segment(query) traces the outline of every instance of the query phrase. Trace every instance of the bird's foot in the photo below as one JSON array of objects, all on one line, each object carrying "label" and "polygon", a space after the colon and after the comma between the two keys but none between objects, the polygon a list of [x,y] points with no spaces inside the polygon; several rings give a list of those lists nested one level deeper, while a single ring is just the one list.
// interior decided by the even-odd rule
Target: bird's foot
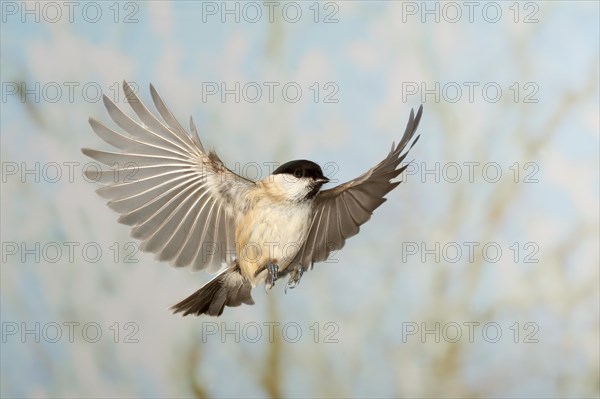
[{"label": "bird's foot", "polygon": [[265,283],[265,291],[268,292],[274,286],[276,281],[278,277],[279,265],[270,262],[256,271],[255,276],[262,272],[265,268],[268,272],[267,277]]},{"label": "bird's foot", "polygon": [[289,279],[286,286],[285,291],[287,294],[287,288],[292,289],[296,287],[299,283],[303,275],[304,271],[303,265],[297,264],[292,271]]}]

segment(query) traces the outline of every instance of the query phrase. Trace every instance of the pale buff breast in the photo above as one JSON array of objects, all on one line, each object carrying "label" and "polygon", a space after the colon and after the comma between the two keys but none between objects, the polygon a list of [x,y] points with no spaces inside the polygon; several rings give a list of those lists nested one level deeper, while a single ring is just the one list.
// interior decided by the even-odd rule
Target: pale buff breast
[{"label": "pale buff breast", "polygon": [[[267,195],[259,195],[251,194],[251,204],[246,212],[238,221],[236,228],[236,235],[238,246],[238,257],[243,274],[251,280],[253,284],[257,284],[259,279],[254,278],[254,272],[259,268],[269,262],[273,262],[279,266],[279,271],[284,270],[295,256],[306,239],[312,215],[312,206],[311,202],[291,203],[283,200],[273,188],[261,186],[259,191]],[[260,275],[260,279],[264,279],[264,275]]]}]

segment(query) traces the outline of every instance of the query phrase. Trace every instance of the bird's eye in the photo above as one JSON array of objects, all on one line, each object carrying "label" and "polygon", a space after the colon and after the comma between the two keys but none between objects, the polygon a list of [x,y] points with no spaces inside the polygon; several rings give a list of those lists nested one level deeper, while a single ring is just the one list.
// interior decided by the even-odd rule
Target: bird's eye
[{"label": "bird's eye", "polygon": [[294,172],[294,176],[297,178],[301,178],[303,175],[303,174],[301,170],[297,170]]}]

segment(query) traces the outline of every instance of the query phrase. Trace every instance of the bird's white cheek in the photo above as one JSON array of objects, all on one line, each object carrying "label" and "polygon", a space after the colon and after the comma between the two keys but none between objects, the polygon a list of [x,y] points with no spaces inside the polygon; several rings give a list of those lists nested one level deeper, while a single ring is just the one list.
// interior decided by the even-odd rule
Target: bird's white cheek
[{"label": "bird's white cheek", "polygon": [[309,183],[306,179],[299,179],[294,177],[290,175],[274,175],[274,182],[286,196],[290,199],[298,200],[304,198],[310,190]]}]

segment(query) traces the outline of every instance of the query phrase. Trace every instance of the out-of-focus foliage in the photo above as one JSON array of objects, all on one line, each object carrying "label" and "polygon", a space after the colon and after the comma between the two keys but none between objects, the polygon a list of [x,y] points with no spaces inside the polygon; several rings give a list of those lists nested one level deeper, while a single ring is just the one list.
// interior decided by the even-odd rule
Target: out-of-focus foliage
[{"label": "out-of-focus foliage", "polygon": [[[2,74],[1,155],[2,159],[1,390],[2,397],[281,397],[286,396],[385,397],[590,397],[599,393],[599,173],[599,3],[563,1],[518,3],[519,22],[510,3],[501,3],[502,16],[496,24],[483,19],[481,2],[470,23],[465,6],[458,22],[449,8],[437,24],[433,15],[411,14],[406,6],[422,7],[424,3],[376,2],[301,3],[303,17],[295,24],[275,13],[272,24],[266,14],[257,23],[206,13],[206,5],[221,7],[224,2],[118,2],[118,23],[110,3],[99,3],[104,16],[96,23],[87,22],[76,7],[73,24],[65,16],[55,23],[3,11],[1,68]],[[206,146],[215,148],[230,167],[306,158],[331,166],[326,172],[342,182],[356,176],[380,160],[401,135],[411,108],[425,107],[420,140],[409,158],[415,162],[404,182],[330,264],[319,264],[305,275],[299,287],[284,294],[282,281],[268,294],[255,289],[256,305],[227,309],[220,319],[173,317],[165,308],[197,289],[210,276],[171,268],[138,251],[130,264],[125,261],[133,239],[80,174],[87,160],[79,151],[84,146],[105,148],[86,123],[89,116],[109,122],[95,87],[127,108],[117,88],[123,79],[139,84],[141,98],[149,101],[148,83],[153,82],[181,122],[193,115]],[[202,98],[207,82],[244,85],[253,81],[265,89],[256,104],[229,94],[222,103],[218,95]],[[11,254],[13,242],[31,248],[57,242],[63,256],[54,263],[54,252],[42,253],[38,262],[33,255]],[[279,89],[290,81],[304,89],[298,102],[285,101]],[[97,323],[102,335],[95,344],[81,334],[85,323]],[[440,98],[407,94],[407,88],[431,89],[440,84]],[[265,82],[279,82],[274,101],[268,101]],[[39,163],[39,179],[20,172]],[[39,323],[41,342],[21,330],[34,328]],[[70,343],[66,322],[80,322]],[[53,322],[61,326],[62,338],[49,343],[55,335]],[[136,23],[123,23],[124,16],[134,10]],[[66,243],[78,243],[71,262]],[[96,246],[103,251],[97,262],[90,262]],[[337,22],[323,23],[324,17],[334,11]],[[503,90],[498,102],[493,102],[495,86]],[[63,174],[53,181],[53,162]],[[34,3],[15,2],[16,6],[35,9]],[[56,102],[51,101],[57,86],[63,91]],[[454,102],[456,86],[462,89],[462,97]],[[530,13],[537,22],[522,23]],[[332,92],[335,103],[323,102]],[[315,24],[314,6],[321,11]],[[493,182],[497,168],[503,175]],[[19,333],[7,334],[16,325]]]}]

